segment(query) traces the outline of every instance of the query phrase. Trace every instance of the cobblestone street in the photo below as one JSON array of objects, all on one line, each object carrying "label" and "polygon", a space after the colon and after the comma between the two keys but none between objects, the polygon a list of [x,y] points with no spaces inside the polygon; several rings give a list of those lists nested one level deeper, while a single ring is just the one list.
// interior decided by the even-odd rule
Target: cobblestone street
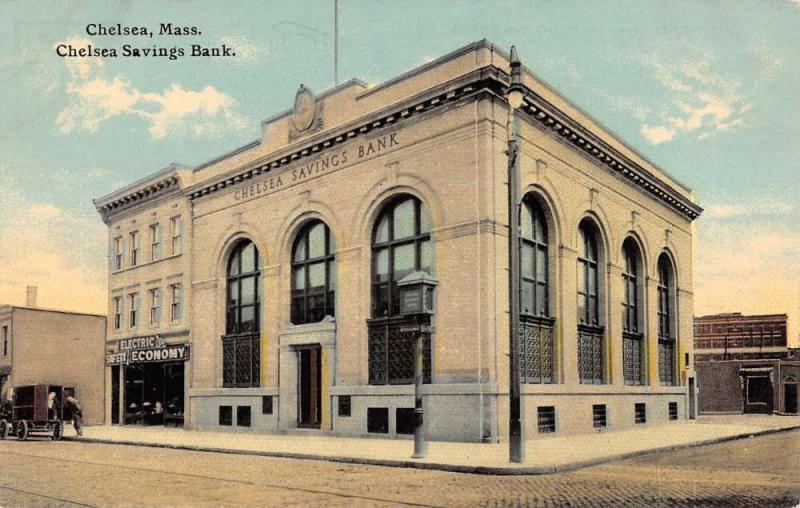
[{"label": "cobblestone street", "polygon": [[539,476],[491,476],[360,465],[112,445],[37,440],[24,442],[9,440],[0,442],[0,506],[57,506],[172,505],[212,506],[225,505],[422,506],[795,506],[800,500],[800,430],[715,445],[647,455],[567,473]]}]

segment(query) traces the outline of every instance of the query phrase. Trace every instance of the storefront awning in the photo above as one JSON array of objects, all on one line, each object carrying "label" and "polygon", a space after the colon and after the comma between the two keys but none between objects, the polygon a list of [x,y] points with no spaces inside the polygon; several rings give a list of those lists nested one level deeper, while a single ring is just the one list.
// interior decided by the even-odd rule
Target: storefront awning
[{"label": "storefront awning", "polygon": [[763,373],[769,373],[773,371],[773,367],[743,367],[739,369],[740,374]]}]

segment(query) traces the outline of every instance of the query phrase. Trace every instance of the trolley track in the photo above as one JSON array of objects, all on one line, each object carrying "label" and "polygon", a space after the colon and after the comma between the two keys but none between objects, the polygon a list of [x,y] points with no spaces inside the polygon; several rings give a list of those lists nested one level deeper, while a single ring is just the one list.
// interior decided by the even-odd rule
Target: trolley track
[{"label": "trolley track", "polygon": [[[234,479],[216,476],[182,472],[165,469],[123,465],[111,462],[101,462],[59,457],[55,457],[51,455],[24,453],[16,451],[0,450],[0,456],[7,455],[71,464],[111,468],[123,470],[152,473],[168,476],[183,477],[200,480],[208,480],[262,488],[279,489],[285,491],[327,496],[339,498],[407,506],[431,508],[438,508],[438,505],[417,503],[389,498],[344,493],[333,490],[291,486],[282,484],[258,481],[258,482]],[[73,504],[77,506],[95,506],[63,498],[41,494],[0,484],[0,488],[25,494]]]}]

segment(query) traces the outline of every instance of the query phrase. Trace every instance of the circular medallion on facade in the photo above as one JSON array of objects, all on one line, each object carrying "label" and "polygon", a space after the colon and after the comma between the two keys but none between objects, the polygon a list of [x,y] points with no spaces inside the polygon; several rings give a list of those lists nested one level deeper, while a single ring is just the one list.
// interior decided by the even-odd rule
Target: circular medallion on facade
[{"label": "circular medallion on facade", "polygon": [[301,83],[296,95],[292,120],[294,127],[299,131],[304,131],[309,128],[312,124],[316,115],[316,100],[312,92]]}]

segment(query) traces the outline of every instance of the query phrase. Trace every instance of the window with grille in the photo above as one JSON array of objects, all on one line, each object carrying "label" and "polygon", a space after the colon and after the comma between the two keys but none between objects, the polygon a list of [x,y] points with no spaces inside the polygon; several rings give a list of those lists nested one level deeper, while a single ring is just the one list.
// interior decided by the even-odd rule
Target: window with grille
[{"label": "window with grille", "polygon": [[677,378],[675,374],[676,352],[675,326],[673,322],[672,295],[677,298],[674,283],[675,279],[672,264],[667,254],[662,252],[658,264],[658,272],[659,276],[657,289],[658,297],[658,321],[659,325],[658,344],[659,378],[662,385],[672,385],[677,384]]},{"label": "window with grille", "polygon": [[604,329],[600,323],[598,298],[600,281],[599,274],[600,259],[597,238],[598,234],[596,226],[590,220],[586,219],[580,225],[579,229],[581,241],[580,252],[578,258],[578,284],[577,288],[578,304],[578,362],[580,381],[585,384],[601,384],[605,382]]},{"label": "window with grille", "polygon": [[678,406],[677,402],[669,402],[668,408],[669,414],[669,420],[677,420],[678,418]]},{"label": "window with grille", "polygon": [[596,404],[592,406],[593,420],[593,428],[602,428],[607,427],[607,406],[604,404]]},{"label": "window with grille", "polygon": [[327,225],[319,220],[309,222],[300,232],[293,247],[292,258],[292,271],[291,322],[296,324],[320,322],[326,315],[335,316],[336,265],[334,257],[335,241]]},{"label": "window with grille", "polygon": [[635,403],[635,424],[642,424],[646,423],[646,407],[645,403]]},{"label": "window with grille", "polygon": [[626,385],[641,385],[644,381],[643,358],[643,335],[641,331],[639,314],[641,307],[641,296],[640,283],[642,279],[641,270],[641,251],[635,241],[629,237],[623,244],[624,269],[622,275],[624,289],[622,305],[623,341],[623,376]]},{"label": "window with grille", "polygon": [[[431,220],[423,204],[413,196],[401,195],[385,205],[377,218],[372,235],[372,317],[368,322],[368,356],[370,384],[413,384],[414,333],[406,330],[411,323],[407,318],[399,315],[399,296],[397,282],[414,271],[433,272],[433,246],[431,238]],[[424,366],[426,382],[430,382],[432,362],[430,336],[424,339]]]},{"label": "window with grille", "polygon": [[238,387],[259,386],[260,382],[260,286],[259,255],[255,246],[250,240],[243,240],[237,244],[230,256],[228,265],[226,295],[226,335],[222,337],[223,367],[223,386],[228,387]]},{"label": "window with grille", "polygon": [[523,200],[520,217],[520,346],[521,380],[525,383],[554,383],[554,321],[550,316],[549,308],[548,239],[547,227],[543,207],[530,193]]},{"label": "window with grille", "polygon": [[556,425],[555,406],[541,406],[537,408],[537,415],[538,433],[554,433],[556,430]]}]

